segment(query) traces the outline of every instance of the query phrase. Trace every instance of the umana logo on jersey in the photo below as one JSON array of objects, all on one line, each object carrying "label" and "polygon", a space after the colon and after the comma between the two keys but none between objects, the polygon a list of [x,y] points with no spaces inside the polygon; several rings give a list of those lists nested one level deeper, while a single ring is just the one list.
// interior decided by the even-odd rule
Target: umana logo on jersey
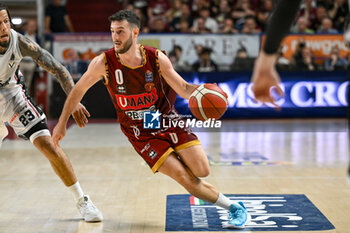
[{"label": "umana logo on jersey", "polygon": [[155,103],[158,99],[157,91],[154,87],[151,92],[134,95],[115,95],[117,100],[118,105],[122,110],[126,110],[135,109],[133,110],[139,109],[148,108],[155,104]]}]

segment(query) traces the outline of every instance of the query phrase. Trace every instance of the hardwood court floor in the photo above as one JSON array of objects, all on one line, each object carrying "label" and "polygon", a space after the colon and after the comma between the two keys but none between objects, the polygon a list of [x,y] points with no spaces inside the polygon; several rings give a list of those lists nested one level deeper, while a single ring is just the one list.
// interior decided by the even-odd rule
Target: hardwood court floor
[{"label": "hardwood court floor", "polygon": [[[96,205],[103,213],[105,220],[101,223],[85,223],[79,217],[73,199],[68,191],[55,175],[46,159],[28,142],[17,140],[6,140],[0,151],[0,233],[62,233],[97,233],[104,232],[157,233],[164,232],[165,224],[166,194],[186,194],[185,190],[170,179],[161,174],[154,175],[132,148],[116,124],[104,123],[95,124],[91,123],[85,129],[80,129],[74,125],[67,131],[67,136],[61,144],[71,160],[76,173],[85,192],[89,194]],[[330,231],[321,231],[317,233],[325,232],[350,233],[350,188],[345,179],[348,157],[348,147],[347,132],[343,130],[332,130],[333,125],[346,123],[342,120],[328,120],[331,130],[320,130],[314,127],[306,129],[301,121],[235,122],[230,126],[239,130],[235,132],[209,133],[199,133],[198,135],[212,162],[211,174],[206,180],[214,185],[223,193],[236,194],[305,194],[337,229]],[[246,155],[262,154],[255,158],[281,164],[267,166],[257,165],[229,166],[217,166],[220,162],[229,160],[228,156],[233,156],[235,161],[244,161]],[[254,123],[267,126],[259,129],[248,127]],[[283,130],[272,127],[278,123],[288,127]],[[308,120],[307,125],[316,126],[318,121]],[[292,131],[297,125],[303,125],[298,130]],[[270,127],[273,132],[269,132]]]}]

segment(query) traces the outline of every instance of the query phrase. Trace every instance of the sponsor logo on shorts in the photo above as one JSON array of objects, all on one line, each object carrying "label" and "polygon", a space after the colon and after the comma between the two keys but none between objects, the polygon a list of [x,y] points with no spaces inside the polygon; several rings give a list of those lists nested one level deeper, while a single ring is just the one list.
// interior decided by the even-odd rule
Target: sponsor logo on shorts
[{"label": "sponsor logo on shorts", "polygon": [[150,150],[150,152],[148,152],[148,156],[152,159],[153,159],[158,155],[154,150]]},{"label": "sponsor logo on shorts", "polygon": [[136,125],[132,125],[130,126],[133,130],[134,134],[137,139],[139,139],[140,131]]},{"label": "sponsor logo on shorts", "polygon": [[141,151],[141,153],[142,153],[146,151],[150,148],[150,143],[147,143]]}]

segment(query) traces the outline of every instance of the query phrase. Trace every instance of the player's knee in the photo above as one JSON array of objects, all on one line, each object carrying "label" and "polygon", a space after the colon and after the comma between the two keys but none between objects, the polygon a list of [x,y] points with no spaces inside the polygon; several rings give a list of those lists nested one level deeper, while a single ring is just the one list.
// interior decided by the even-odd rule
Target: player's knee
[{"label": "player's knee", "polygon": [[210,173],[210,168],[209,164],[207,160],[201,159],[202,160],[198,160],[194,166],[190,166],[191,172],[197,177],[202,178],[207,177]]},{"label": "player's knee", "polygon": [[209,176],[210,172],[210,168],[209,165],[206,165],[202,166],[194,171],[192,171],[195,176],[200,178],[204,178],[208,176]]}]

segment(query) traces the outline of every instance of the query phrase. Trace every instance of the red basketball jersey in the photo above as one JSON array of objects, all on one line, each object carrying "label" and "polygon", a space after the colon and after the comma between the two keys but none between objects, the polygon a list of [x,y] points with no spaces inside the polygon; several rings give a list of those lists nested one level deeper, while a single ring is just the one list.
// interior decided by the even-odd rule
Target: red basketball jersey
[{"label": "red basketball jersey", "polygon": [[174,104],[176,97],[176,93],[167,83],[162,77],[159,70],[158,55],[159,50],[148,46],[141,45],[140,47],[143,58],[143,65],[135,67],[130,67],[122,63],[119,57],[115,52],[114,48],[105,51],[105,59],[107,76],[105,80],[105,84],[108,90],[117,111],[118,120],[124,128],[130,128],[130,126],[137,126],[142,130],[143,111],[154,111],[158,110],[163,114],[169,114],[174,108]]}]

